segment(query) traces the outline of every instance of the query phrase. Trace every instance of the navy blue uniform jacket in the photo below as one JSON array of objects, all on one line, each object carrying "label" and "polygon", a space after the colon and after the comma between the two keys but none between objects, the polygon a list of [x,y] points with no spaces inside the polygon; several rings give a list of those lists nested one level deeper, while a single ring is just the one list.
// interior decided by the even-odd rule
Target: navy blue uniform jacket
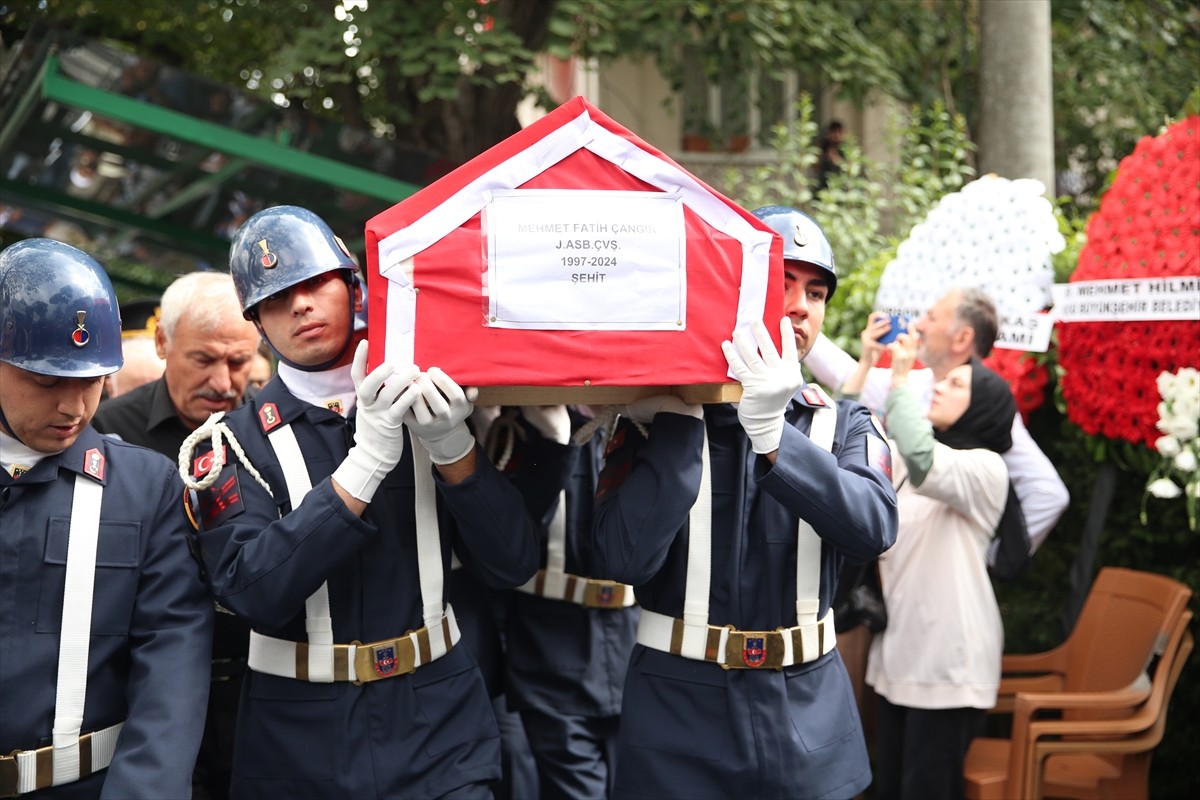
[{"label": "navy blue uniform jacket", "polygon": [[[305,642],[304,600],[327,581],[335,643],[370,642],[396,637],[423,625],[416,553],[413,465],[409,446],[399,464],[383,481],[362,519],[352,514],[334,492],[329,478],[352,444],[351,424],[335,413],[298,400],[275,377],[253,401],[225,417],[250,460],[272,487],[273,498],[239,465],[225,467],[216,485],[202,499],[201,547],[215,598],[265,635]],[[500,778],[498,733],[483,681],[467,647],[455,647],[445,656],[408,675],[364,684],[307,682],[248,671],[243,688],[234,758],[233,796],[344,797],[429,797],[442,795],[462,785]],[[538,566],[535,536],[520,493],[482,456],[475,474],[456,486],[437,480],[443,571],[448,574],[451,545],[464,563],[491,587],[511,587],[527,580]],[[279,462],[259,423],[259,409],[272,402],[281,421],[292,424],[314,488],[293,510]]]},{"label": "navy blue uniform jacket", "polygon": [[[705,406],[705,421],[674,414],[657,415],[646,441],[626,422],[616,432],[602,480],[593,531],[595,553],[607,577],[634,584],[642,608],[682,618],[688,541],[687,518],[699,490],[703,426],[707,426],[712,468],[712,537],[710,623],[746,630],[769,630],[796,625],[795,588],[797,520],[803,516],[822,538],[820,616],[829,608],[844,559],[867,562],[893,544],[897,525],[896,502],[887,471],[870,463],[888,452],[864,407],[841,401],[832,453],[825,452],[806,437],[813,410],[797,395],[788,408],[776,465],[754,453],[731,405]],[[815,661],[778,670],[726,670],[716,664],[687,659],[637,645],[634,650],[626,683],[618,759],[617,795],[624,797],[850,797],[870,784],[870,769],[851,686],[837,650]]]},{"label": "navy blue uniform jacket", "polygon": [[83,733],[125,721],[111,766],[91,777],[33,795],[42,797],[190,798],[191,776],[204,722],[209,680],[213,606],[188,547],[189,526],[183,507],[184,487],[173,465],[163,455],[102,436],[89,426],[66,452],[46,458],[15,481],[0,468],[0,752],[41,747],[51,743],[70,519],[75,476],[84,472],[85,453],[96,447],[105,457]]},{"label": "navy blue uniform jacket", "polygon": [[[625,673],[634,638],[638,608],[590,609],[568,602],[513,591],[507,625],[507,677],[508,707],[513,710],[533,709],[553,716],[612,717],[620,713]],[[591,529],[595,491],[600,470],[603,442],[599,436],[581,447],[572,446],[566,481],[566,572],[583,577],[599,577],[598,566],[592,552]],[[529,427],[525,448],[516,450],[513,460],[518,473],[523,462],[551,458],[554,450],[564,447],[545,440]],[[538,527],[543,560],[540,566],[545,567],[548,526],[555,510],[551,508]],[[573,429],[585,420],[572,412]]]}]

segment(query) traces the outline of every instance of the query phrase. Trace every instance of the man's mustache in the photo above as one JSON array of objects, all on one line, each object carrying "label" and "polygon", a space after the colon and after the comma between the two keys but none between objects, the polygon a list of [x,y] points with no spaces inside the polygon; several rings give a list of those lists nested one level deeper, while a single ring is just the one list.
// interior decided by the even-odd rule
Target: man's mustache
[{"label": "man's mustache", "polygon": [[216,401],[232,401],[238,398],[239,394],[231,389],[225,392],[220,392],[209,390],[203,390],[195,393],[193,396],[197,398]]}]

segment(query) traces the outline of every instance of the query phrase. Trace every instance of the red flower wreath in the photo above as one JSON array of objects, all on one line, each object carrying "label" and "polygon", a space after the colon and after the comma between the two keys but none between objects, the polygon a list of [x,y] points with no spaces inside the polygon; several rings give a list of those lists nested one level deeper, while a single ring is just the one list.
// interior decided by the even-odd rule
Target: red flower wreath
[{"label": "red flower wreath", "polygon": [[[1169,127],[1161,136],[1140,139],[1133,153],[1121,161],[1115,179],[1087,226],[1087,241],[1070,281],[1188,276],[1200,276],[1200,116],[1192,116]],[[1065,371],[1061,384],[1069,418],[1087,434],[1151,445],[1160,434],[1155,428],[1159,398],[1155,382],[1159,372],[1200,365],[1200,320],[1085,322],[1059,323],[1059,360]]]},{"label": "red flower wreath", "polygon": [[995,348],[983,363],[1007,381],[1013,393],[1018,409],[1024,421],[1028,422],[1029,416],[1044,404],[1049,377],[1046,365],[1038,363],[1034,354],[1018,350]]}]

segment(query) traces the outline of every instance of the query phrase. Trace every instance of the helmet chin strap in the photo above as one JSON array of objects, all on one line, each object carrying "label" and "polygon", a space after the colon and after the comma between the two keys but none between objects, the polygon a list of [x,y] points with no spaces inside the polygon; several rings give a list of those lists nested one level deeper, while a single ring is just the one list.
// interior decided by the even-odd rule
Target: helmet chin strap
[{"label": "helmet chin strap", "polygon": [[5,416],[2,404],[0,404],[0,427],[2,427],[4,432],[14,439],[29,448],[30,445],[22,440],[20,438],[15,432]]}]

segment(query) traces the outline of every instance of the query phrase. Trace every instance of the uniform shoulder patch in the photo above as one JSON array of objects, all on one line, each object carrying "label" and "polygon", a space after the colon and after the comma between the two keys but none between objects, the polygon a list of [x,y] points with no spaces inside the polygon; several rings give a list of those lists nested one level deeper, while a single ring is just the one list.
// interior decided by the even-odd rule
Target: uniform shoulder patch
[{"label": "uniform shoulder patch", "polygon": [[[229,463],[229,454],[228,447],[223,447],[220,472],[215,484],[207,488],[195,491],[195,498],[198,521],[204,527],[211,528],[241,513],[244,509],[240,487],[240,475],[237,463]],[[209,475],[217,465],[216,451],[211,450],[193,455],[192,474],[194,480],[199,480]]]},{"label": "uniform shoulder patch", "polygon": [[631,472],[641,438],[635,427],[623,420],[610,439],[605,450],[605,461],[598,478],[596,495],[597,499],[603,498],[612,490],[623,484]]},{"label": "uniform shoulder patch", "polygon": [[200,521],[203,527],[212,528],[244,512],[245,508],[240,487],[240,476],[237,464],[226,465],[215,485],[197,493]]},{"label": "uniform shoulder patch", "polygon": [[871,434],[865,434],[868,465],[882,473],[891,481],[892,477],[892,461],[890,449],[885,439]]},{"label": "uniform shoulder patch", "polygon": [[[215,451],[210,451],[195,457],[193,461],[192,476],[197,479],[201,478],[209,473],[213,466],[215,461]],[[222,464],[228,464],[228,447],[222,447]]]}]

